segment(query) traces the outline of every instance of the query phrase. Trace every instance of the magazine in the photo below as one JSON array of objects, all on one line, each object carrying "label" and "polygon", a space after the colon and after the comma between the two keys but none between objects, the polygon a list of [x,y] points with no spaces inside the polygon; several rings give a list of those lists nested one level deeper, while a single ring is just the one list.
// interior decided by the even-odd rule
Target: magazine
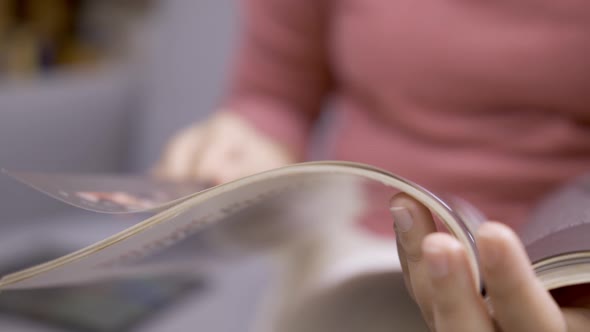
[{"label": "magazine", "polygon": [[[131,227],[87,247],[50,261],[4,276],[0,281],[0,290],[64,286],[138,275],[153,275],[196,270],[210,267],[196,266],[190,255],[209,255],[213,266],[221,257],[248,254],[265,247],[281,245],[312,234],[344,218],[361,218],[370,214],[388,216],[389,199],[398,192],[403,192],[415,198],[431,210],[441,231],[449,232],[466,247],[470,264],[478,287],[482,287],[477,258],[477,244],[473,235],[478,227],[485,219],[476,209],[460,199],[443,199],[417,184],[373,166],[350,162],[322,161],[297,164],[253,175],[217,186],[195,183],[173,183],[148,177],[86,174],[59,174],[5,171],[8,175],[63,202],[94,212],[116,214],[146,213],[147,218]],[[590,181],[582,181],[547,199],[537,210],[532,219],[519,234],[533,263],[533,269],[548,290],[590,282],[590,209],[583,210],[590,204]],[[169,249],[187,243],[197,244],[186,255],[171,255]]]}]

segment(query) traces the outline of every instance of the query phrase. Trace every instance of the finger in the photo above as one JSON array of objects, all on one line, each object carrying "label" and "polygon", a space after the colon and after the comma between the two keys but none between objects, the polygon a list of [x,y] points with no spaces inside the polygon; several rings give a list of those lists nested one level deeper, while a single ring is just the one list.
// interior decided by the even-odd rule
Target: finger
[{"label": "finger", "polygon": [[436,233],[427,236],[423,243],[423,250],[424,260],[428,268],[428,274],[433,290],[431,298],[433,307],[434,323],[436,332],[470,332],[474,331],[483,332],[492,332],[494,328],[491,318],[481,297],[475,290],[475,284],[465,250],[461,244],[449,234]]},{"label": "finger", "polygon": [[479,228],[477,235],[477,241],[483,278],[486,284],[486,289],[494,312],[494,316],[501,328],[505,331],[520,331],[557,332],[566,331],[565,322],[558,306],[535,275],[523,247],[518,238],[507,226],[497,223],[486,223]]},{"label": "finger", "polygon": [[562,310],[567,327],[567,332],[579,332],[588,331],[588,326],[590,326],[590,307],[586,308],[563,308]]},{"label": "finger", "polygon": [[[215,170],[213,174],[218,181],[222,182],[226,182],[272,169],[285,166],[295,161],[294,157],[287,149],[268,139],[256,134],[244,132],[238,137],[233,137],[226,135],[224,140],[217,138],[216,141],[221,142],[229,140],[228,144],[222,148],[218,148],[212,153],[206,153],[207,160],[202,160],[203,165]],[[215,163],[216,167],[212,167]],[[205,174],[211,174],[207,173],[205,169]]]},{"label": "finger", "polygon": [[[427,301],[430,290],[426,284],[427,280],[418,276],[424,275],[414,264],[410,267],[400,240],[396,231],[396,245],[401,267],[402,267],[404,284],[408,293],[410,296],[418,306],[425,321],[431,330],[434,330],[431,306]],[[413,282],[412,280],[415,275],[417,280]],[[418,289],[417,294],[413,289]]]},{"label": "finger", "polygon": [[205,135],[205,146],[193,170],[193,176],[200,179],[219,181],[225,178],[225,174],[233,172],[232,170],[243,168],[246,147],[251,139],[253,130],[242,120],[235,116],[229,113],[220,113],[209,121]]},{"label": "finger", "polygon": [[408,270],[409,270],[406,257],[403,248],[401,248],[400,241],[396,239],[396,243],[398,255],[402,269],[403,273],[403,278],[406,289],[411,298],[415,301],[416,301],[416,299],[412,289],[411,279],[410,279]]},{"label": "finger", "polygon": [[434,221],[430,212],[427,208],[414,199],[405,194],[398,194],[392,198],[391,205],[391,212],[394,220],[396,232],[396,237],[398,241],[400,250],[400,259],[407,268],[404,272],[409,280],[411,287],[411,291],[427,322],[432,322],[432,310],[430,300],[430,284],[426,267],[422,259],[422,242],[426,235],[436,231]]},{"label": "finger", "polygon": [[223,182],[221,174],[225,173],[228,169],[241,167],[241,160],[231,160],[228,156],[236,149],[240,149],[239,143],[243,141],[238,137],[219,126],[210,126],[205,133],[203,148],[195,159],[191,173],[193,177],[198,179],[212,181],[218,184]]},{"label": "finger", "polygon": [[157,176],[165,177],[175,180],[185,180],[191,178],[191,172],[194,161],[194,157],[198,155],[202,144],[203,128],[197,125],[184,130],[171,140],[171,142],[165,150],[163,157],[157,165],[155,171]]}]

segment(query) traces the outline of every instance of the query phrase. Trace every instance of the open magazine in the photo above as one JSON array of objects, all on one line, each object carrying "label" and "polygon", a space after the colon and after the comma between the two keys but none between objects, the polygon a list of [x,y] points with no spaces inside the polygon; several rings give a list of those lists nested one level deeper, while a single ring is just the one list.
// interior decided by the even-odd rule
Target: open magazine
[{"label": "open magazine", "polygon": [[[255,251],[262,247],[285,244],[294,239],[309,236],[343,219],[358,219],[372,215],[388,216],[389,199],[398,192],[404,192],[420,201],[431,210],[441,229],[457,237],[466,247],[474,276],[481,288],[474,231],[484,219],[478,211],[463,201],[456,199],[446,201],[418,185],[381,169],[358,163],[324,161],[297,164],[265,172],[213,187],[198,184],[165,182],[153,178],[97,175],[76,175],[21,172],[6,172],[11,176],[53,197],[75,206],[96,212],[116,214],[144,213],[149,215],[144,221],[92,245],[62,257],[4,276],[0,281],[0,289],[22,289],[71,285],[136,275],[159,274],[198,269],[192,255],[205,254],[214,257],[211,262],[223,257]],[[519,235],[524,242],[537,274],[548,290],[590,282],[590,207],[590,181],[581,181],[545,201]],[[188,243],[197,244],[187,255],[169,255],[170,248]]]}]

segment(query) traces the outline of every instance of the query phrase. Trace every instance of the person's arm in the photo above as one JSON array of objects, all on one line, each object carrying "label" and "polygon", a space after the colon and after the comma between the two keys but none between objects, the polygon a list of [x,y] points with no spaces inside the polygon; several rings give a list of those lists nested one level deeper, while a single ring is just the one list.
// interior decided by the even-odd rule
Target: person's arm
[{"label": "person's arm", "polygon": [[331,79],[328,61],[329,4],[331,0],[241,0],[243,15],[239,49],[230,82],[230,87],[224,103],[225,108],[241,116],[262,133],[282,144],[295,153],[298,159],[302,158],[305,151],[309,131],[322,106],[325,97],[331,87]]},{"label": "person's arm", "polygon": [[243,15],[240,42],[227,93],[224,97],[219,111],[206,122],[195,124],[178,133],[170,142],[156,168],[156,173],[164,177],[180,180],[195,179],[218,183],[225,182],[254,173],[281,166],[304,159],[310,129],[331,86],[327,55],[327,36],[329,28],[328,11],[329,0],[241,0]]}]

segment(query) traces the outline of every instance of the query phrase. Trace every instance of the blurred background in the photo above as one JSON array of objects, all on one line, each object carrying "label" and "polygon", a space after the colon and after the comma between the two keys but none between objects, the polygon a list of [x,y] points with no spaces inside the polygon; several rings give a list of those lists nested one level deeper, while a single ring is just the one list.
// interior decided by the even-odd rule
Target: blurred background
[{"label": "blurred background", "polygon": [[[0,168],[21,170],[132,173],[149,171],[170,136],[184,125],[205,117],[215,106],[224,85],[225,71],[230,60],[237,21],[236,0],[0,0]],[[269,277],[267,262],[261,257],[228,267],[228,271],[200,280],[152,280],[137,284],[98,285],[94,289],[64,293],[43,293],[43,304],[31,297],[0,293],[0,331],[173,331],[201,330],[208,331],[246,331]],[[0,176],[0,269],[6,270],[56,256],[81,247],[124,228],[135,221],[112,219],[79,211],[57,202],[19,184],[5,176]],[[147,299],[121,293],[135,287],[140,294],[153,294]]]}]

